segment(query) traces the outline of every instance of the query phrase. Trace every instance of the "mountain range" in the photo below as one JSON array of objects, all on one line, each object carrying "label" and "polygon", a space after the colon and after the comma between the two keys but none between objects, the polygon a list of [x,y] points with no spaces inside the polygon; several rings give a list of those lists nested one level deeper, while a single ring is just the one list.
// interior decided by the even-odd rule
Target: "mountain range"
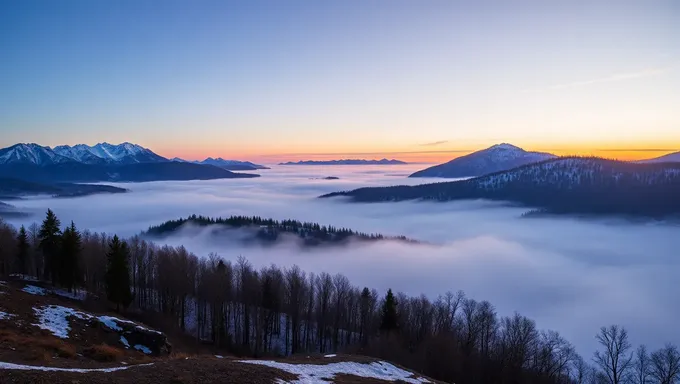
[{"label": "mountain range", "polygon": [[259,177],[255,174],[235,173],[214,165],[187,163],[171,161],[142,146],[125,142],[118,145],[102,143],[91,146],[80,144],[73,146],[64,145],[53,148],[36,144],[18,144],[0,150],[0,177],[18,179],[30,182],[47,184],[62,183],[127,182],[237,178]]},{"label": "mountain range", "polygon": [[680,216],[680,163],[661,163],[643,164],[594,158],[563,157],[530,164],[466,180],[410,186],[399,186],[357,189],[352,191],[330,193],[321,197],[347,196],[354,202],[378,202],[410,200],[446,201],[470,199],[484,199],[505,201],[536,208],[542,213],[597,214],[619,214],[636,216],[657,217]]},{"label": "mountain range", "polygon": [[319,161],[311,160],[292,162],[279,163],[279,165],[394,165],[407,164],[407,163],[399,160],[391,159],[390,160],[384,158],[380,160],[352,159],[347,159]]},{"label": "mountain range", "polygon": [[196,164],[211,165],[219,167],[228,170],[232,171],[255,170],[269,169],[268,167],[247,161],[228,160],[221,158],[215,158],[209,157],[202,161],[190,161],[184,160],[180,158],[174,158],[170,161],[179,162],[188,162]]},{"label": "mountain range", "polygon": [[672,153],[655,158],[639,161],[639,163],[654,163],[675,162],[680,162],[680,152],[674,152],[676,153]]},{"label": "mountain range", "polygon": [[512,169],[527,164],[534,163],[550,159],[557,158],[553,154],[538,152],[530,152],[516,146],[506,143],[502,143],[452,160],[446,163],[438,165],[413,173],[408,177],[430,177],[453,178],[475,177],[487,174]]}]

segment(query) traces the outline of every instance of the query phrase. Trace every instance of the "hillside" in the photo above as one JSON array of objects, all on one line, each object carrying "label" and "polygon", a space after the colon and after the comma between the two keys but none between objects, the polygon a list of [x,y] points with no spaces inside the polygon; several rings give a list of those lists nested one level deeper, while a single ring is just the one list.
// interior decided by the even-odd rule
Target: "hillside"
[{"label": "hillside", "polygon": [[[168,236],[190,225],[201,227],[213,226],[213,235],[227,237],[246,243],[272,244],[286,240],[285,235],[293,236],[304,246],[337,245],[345,244],[350,241],[374,241],[393,240],[411,242],[416,242],[402,236],[396,237],[384,236],[380,234],[373,234],[363,233],[344,228],[338,228],[294,220],[284,220],[280,221],[255,217],[233,216],[226,218],[212,218],[194,215],[186,218],[167,221],[157,226],[150,227],[143,235],[150,237],[161,237]],[[243,230],[236,233],[228,229],[238,229]],[[219,231],[223,228],[227,231]]]},{"label": "hillside", "polygon": [[674,152],[676,153],[672,153],[655,158],[639,161],[639,163],[662,163],[669,162],[680,163],[680,152]]},{"label": "hillside", "polygon": [[70,293],[30,279],[26,281],[17,276],[0,281],[0,383],[133,383],[137,384],[180,383],[281,383],[298,381],[320,383],[385,383],[397,380],[408,383],[421,383],[433,381],[386,362],[370,358],[347,355],[312,355],[260,360],[231,357],[197,343],[194,338],[178,335],[171,337],[155,328],[114,313],[101,313],[90,308],[103,301],[83,291]]},{"label": "hillside", "polygon": [[680,199],[676,199],[680,192],[680,164],[638,164],[594,158],[579,158],[573,157],[550,160],[467,180],[414,186],[399,186],[375,188],[362,188],[351,191],[331,193],[320,197],[346,196],[357,202],[370,202],[412,200],[446,201],[468,199],[485,199],[506,201],[536,208],[545,213],[594,214],[618,214],[651,217],[666,217],[680,215]]},{"label": "hillside", "polygon": [[87,164],[71,162],[41,166],[30,164],[13,164],[0,166],[0,177],[13,178],[42,183],[55,183],[122,182],[136,182],[170,180],[197,180],[258,177],[260,175],[231,172],[218,167],[188,163],[170,162],[123,164]]},{"label": "hillside", "polygon": [[430,177],[453,178],[475,177],[496,172],[507,170],[528,164],[555,158],[556,156],[551,154],[538,152],[529,152],[510,144],[503,143],[457,158],[446,163],[434,166],[414,173],[408,177]]},{"label": "hillside", "polygon": [[360,159],[341,159],[339,160],[310,160],[294,162],[288,162],[278,164],[280,165],[399,165],[406,164],[408,163],[399,160],[391,159],[372,160]]},{"label": "hillside", "polygon": [[74,197],[102,193],[124,193],[128,191],[122,188],[105,185],[79,184],[66,183],[48,184],[27,181],[14,178],[6,178],[0,177],[0,199],[7,198],[14,198],[27,195],[41,195],[45,194],[57,197]]}]

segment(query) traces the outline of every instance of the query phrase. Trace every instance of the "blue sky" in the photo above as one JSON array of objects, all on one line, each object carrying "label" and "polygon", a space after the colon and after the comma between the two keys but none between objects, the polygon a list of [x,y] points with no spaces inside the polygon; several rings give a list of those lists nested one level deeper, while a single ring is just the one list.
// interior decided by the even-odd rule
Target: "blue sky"
[{"label": "blue sky", "polygon": [[680,3],[670,1],[217,1],[0,1],[0,86],[0,146],[34,141],[46,145],[133,141],[167,156],[201,157],[210,156],[261,158],[326,153],[331,154],[415,152],[414,157],[444,157],[504,141],[534,149],[585,152],[616,149],[632,157],[640,149],[680,149]]}]

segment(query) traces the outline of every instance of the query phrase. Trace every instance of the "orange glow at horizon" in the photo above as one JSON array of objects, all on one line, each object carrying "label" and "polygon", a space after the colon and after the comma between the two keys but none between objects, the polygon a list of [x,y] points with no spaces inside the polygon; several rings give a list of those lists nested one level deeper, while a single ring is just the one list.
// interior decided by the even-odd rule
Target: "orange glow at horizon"
[{"label": "orange glow at horizon", "polygon": [[[178,151],[174,149],[160,150],[159,154],[169,158],[178,157],[187,160],[202,160],[208,157],[257,162],[269,164],[286,161],[344,159],[348,158],[375,159],[387,158],[400,160],[408,162],[433,163],[443,163],[451,160],[488,147],[488,145],[477,149],[466,148],[456,149],[447,148],[427,150],[422,148],[402,150],[387,150],[383,149],[372,151],[351,150],[345,151],[333,151],[321,152],[317,146],[316,151],[265,151],[259,152],[255,151],[237,150],[191,148],[191,150]],[[547,152],[560,156],[591,156],[628,161],[648,159],[679,151],[680,143],[673,145],[665,144],[658,146],[646,146],[646,148],[603,146],[574,147],[536,146],[519,146],[529,151]]]}]

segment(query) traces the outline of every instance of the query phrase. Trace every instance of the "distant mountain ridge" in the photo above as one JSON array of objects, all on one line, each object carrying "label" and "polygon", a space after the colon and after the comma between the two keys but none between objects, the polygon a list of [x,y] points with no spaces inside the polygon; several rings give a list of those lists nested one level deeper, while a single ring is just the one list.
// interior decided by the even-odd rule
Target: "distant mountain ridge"
[{"label": "distant mountain ridge", "polygon": [[659,157],[645,160],[638,161],[638,163],[654,163],[675,162],[680,162],[680,152],[676,152],[668,154]]},{"label": "distant mountain ridge", "polygon": [[371,202],[413,200],[446,201],[470,199],[484,199],[506,201],[536,208],[545,213],[592,214],[619,214],[650,217],[680,216],[680,163],[640,164],[596,158],[564,157],[526,165],[511,170],[499,172],[466,180],[412,186],[400,186],[373,188],[362,188],[351,191],[331,193],[320,197],[346,196],[357,202]]},{"label": "distant mountain ridge", "polygon": [[170,161],[180,162],[184,162],[197,164],[210,165],[216,166],[224,169],[232,171],[253,170],[269,169],[268,167],[247,161],[229,160],[224,159],[220,157],[216,158],[209,157],[202,161],[190,161],[184,160],[180,158],[175,157]]},{"label": "distant mountain ridge", "polygon": [[490,147],[452,160],[446,163],[435,166],[414,173],[408,177],[430,177],[453,178],[474,177],[501,171],[507,170],[528,164],[556,158],[553,154],[538,152],[530,152],[516,146],[506,143],[502,143]]},{"label": "distant mountain ridge", "polygon": [[386,159],[385,158],[378,160],[354,159],[326,160],[327,161],[321,160],[310,160],[294,162],[289,162],[279,163],[279,165],[392,165],[407,164],[407,163],[399,160],[393,159]]},{"label": "distant mountain ridge", "polygon": [[0,164],[32,164],[40,166],[70,162],[76,162],[86,164],[129,164],[153,162],[164,162],[169,160],[141,146],[126,142],[116,145],[104,142],[91,146],[79,144],[73,146],[61,145],[53,148],[32,143],[21,143],[0,150]]},{"label": "distant mountain ridge", "polygon": [[112,181],[117,182],[130,182],[235,178],[257,177],[260,175],[233,173],[223,168],[210,165],[174,162],[156,154],[151,150],[135,144],[126,142],[116,145],[101,143],[91,146],[80,144],[73,146],[64,145],[53,148],[32,143],[28,144],[17,144],[0,150],[0,177],[12,178],[41,183],[83,183]]}]

